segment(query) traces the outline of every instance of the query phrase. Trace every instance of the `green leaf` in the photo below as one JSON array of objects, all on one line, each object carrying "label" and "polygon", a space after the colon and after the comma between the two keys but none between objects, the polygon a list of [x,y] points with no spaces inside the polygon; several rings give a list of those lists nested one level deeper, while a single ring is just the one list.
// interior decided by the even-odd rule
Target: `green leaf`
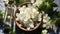
[{"label": "green leaf", "polygon": [[54,3],[51,3],[51,7],[58,7],[58,5]]},{"label": "green leaf", "polygon": [[16,32],[13,32],[13,34],[16,34]]},{"label": "green leaf", "polygon": [[57,15],[58,18],[60,18],[60,12],[58,12]]},{"label": "green leaf", "polygon": [[51,21],[51,25],[54,25],[56,23],[57,19],[52,19]]},{"label": "green leaf", "polygon": [[60,27],[60,18],[57,18],[57,20],[55,24],[57,27]]},{"label": "green leaf", "polygon": [[42,10],[45,11],[47,6],[45,3],[42,3],[38,8],[38,10]]},{"label": "green leaf", "polygon": [[16,4],[21,4],[27,1],[25,0],[15,0],[16,2]]},{"label": "green leaf", "polygon": [[46,2],[53,3],[54,0],[46,0]]},{"label": "green leaf", "polygon": [[0,18],[1,20],[3,15],[1,9],[0,11]]}]

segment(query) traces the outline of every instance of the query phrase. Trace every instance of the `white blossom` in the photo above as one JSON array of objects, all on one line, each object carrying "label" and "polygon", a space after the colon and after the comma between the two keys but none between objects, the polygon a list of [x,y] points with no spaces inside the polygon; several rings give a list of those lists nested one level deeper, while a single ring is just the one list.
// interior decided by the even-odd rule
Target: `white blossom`
[{"label": "white blossom", "polygon": [[47,27],[46,26],[46,24],[43,24],[43,28]]},{"label": "white blossom", "polygon": [[32,20],[30,20],[30,22],[29,26],[32,28],[34,28],[34,24]]},{"label": "white blossom", "polygon": [[32,28],[34,28],[34,24],[30,24],[28,25]]},{"label": "white blossom", "polygon": [[31,0],[31,3],[34,3],[34,0]]},{"label": "white blossom", "polygon": [[43,17],[43,23],[47,23],[50,19],[51,18],[47,15],[49,14],[44,14]]},{"label": "white blossom", "polygon": [[30,26],[29,28],[26,29],[29,30],[30,30]]},{"label": "white blossom", "polygon": [[[28,7],[24,6],[20,7],[19,9],[20,13],[16,13],[17,19],[16,17],[17,22],[18,20],[22,21],[25,25],[28,24],[29,27],[28,28],[26,25],[28,31],[30,28],[34,28],[34,22],[32,22],[37,20],[40,21],[42,20],[42,14],[43,16],[43,23],[46,23],[42,25],[44,26],[42,27],[46,27],[47,23],[49,22],[50,18],[47,13],[46,15],[43,10],[42,13],[38,13],[40,12],[37,10],[38,9],[34,7],[29,4],[28,3]],[[32,17],[33,21],[31,19]],[[30,5],[30,6],[29,7],[29,5]]]},{"label": "white blossom", "polygon": [[9,0],[2,0],[5,1],[6,4],[8,4]]},{"label": "white blossom", "polygon": [[18,20],[20,19],[16,18],[17,21],[20,21]]},{"label": "white blossom", "polygon": [[42,30],[42,32],[43,34],[47,34],[47,30]]},{"label": "white blossom", "polygon": [[39,18],[38,21],[41,21],[42,19],[43,18]]},{"label": "white blossom", "polygon": [[12,18],[10,17],[12,16],[8,16],[8,19]]},{"label": "white blossom", "polygon": [[42,20],[41,16],[42,18],[42,13],[39,13],[38,17],[38,21],[41,21]]}]

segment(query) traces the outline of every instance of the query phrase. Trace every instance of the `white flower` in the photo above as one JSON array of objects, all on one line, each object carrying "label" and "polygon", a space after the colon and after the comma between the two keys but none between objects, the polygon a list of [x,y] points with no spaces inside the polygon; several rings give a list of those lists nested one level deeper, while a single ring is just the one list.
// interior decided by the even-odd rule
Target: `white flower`
[{"label": "white flower", "polygon": [[34,24],[32,20],[30,20],[29,26],[32,28],[34,28]]},{"label": "white flower", "polygon": [[41,12],[38,16],[38,21],[41,21],[42,20],[41,16],[42,18],[42,14]]},{"label": "white flower", "polygon": [[33,12],[37,12],[37,9],[33,8],[32,9]]},{"label": "white flower", "polygon": [[[47,21],[49,22],[45,23],[46,27],[46,29],[49,29],[51,24],[49,23],[52,21]],[[43,23],[43,25],[44,25],[44,24]]]},{"label": "white flower", "polygon": [[30,30],[30,26],[29,28],[26,29],[29,30]]},{"label": "white flower", "polygon": [[21,14],[22,13],[24,12],[26,7],[24,6],[19,8]]},{"label": "white flower", "polygon": [[43,18],[39,18],[38,21],[41,21],[42,19]]},{"label": "white flower", "polygon": [[32,18],[35,18],[34,14],[33,16],[32,14]]},{"label": "white flower", "polygon": [[43,24],[43,28],[47,27],[46,26],[46,24]]},{"label": "white flower", "polygon": [[20,21],[18,20],[20,19],[16,18],[17,21]]},{"label": "white flower", "polygon": [[[47,13],[46,15],[43,10],[40,14],[37,9],[37,8],[34,7],[29,4],[28,3],[28,7],[24,6],[20,7],[19,12],[20,10],[20,13],[16,13],[17,19],[16,17],[17,22],[18,20],[22,21],[25,25],[28,24],[29,28],[26,29],[29,30],[30,28],[34,28],[34,22],[32,22],[37,20],[40,21],[42,20],[41,16],[42,18],[42,14],[43,13],[44,14],[43,17],[43,22],[47,23],[49,20],[50,18]],[[47,24],[43,24],[43,27],[46,27]],[[31,19],[32,17],[33,21]],[[39,1],[40,0],[38,0],[38,1]],[[41,1],[42,1],[43,0],[41,0]],[[29,7],[29,5],[30,5],[30,6]]]},{"label": "white flower", "polygon": [[7,0],[2,0],[5,1],[5,2],[7,5],[9,1]]},{"label": "white flower", "polygon": [[35,0],[31,0],[31,3],[34,3]]},{"label": "white flower", "polygon": [[8,19],[12,18],[10,17],[12,16],[8,16]]},{"label": "white flower", "polygon": [[42,30],[42,32],[43,34],[47,34],[47,30]]},{"label": "white flower", "polygon": [[48,21],[45,19],[43,19],[43,23],[46,23]]},{"label": "white flower", "polygon": [[34,24],[29,24],[31,28],[34,28]]},{"label": "white flower", "polygon": [[19,13],[16,13],[17,18],[19,15]]},{"label": "white flower", "polygon": [[29,20],[28,19],[24,19],[25,22]]},{"label": "white flower", "polygon": [[48,14],[44,14],[43,17],[45,20],[48,16]]},{"label": "white flower", "polygon": [[23,14],[23,11],[21,11],[20,14]]},{"label": "white flower", "polygon": [[15,19],[18,20],[21,18],[19,14],[20,13],[16,13],[17,18]]},{"label": "white flower", "polygon": [[25,12],[30,14],[30,12],[32,12],[30,7],[26,7],[28,8],[25,8]]},{"label": "white flower", "polygon": [[46,18],[50,20],[50,17],[48,17]]},{"label": "white flower", "polygon": [[24,6],[23,4],[23,8],[26,8],[25,4]]},{"label": "white flower", "polygon": [[47,23],[50,19],[51,18],[47,15],[49,14],[44,14],[43,17],[43,23]]}]

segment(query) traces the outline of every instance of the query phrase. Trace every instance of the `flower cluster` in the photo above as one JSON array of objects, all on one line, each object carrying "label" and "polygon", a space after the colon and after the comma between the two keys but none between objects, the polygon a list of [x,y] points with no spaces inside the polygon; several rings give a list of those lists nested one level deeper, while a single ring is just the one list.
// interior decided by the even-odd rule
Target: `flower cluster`
[{"label": "flower cluster", "polygon": [[46,14],[43,12],[42,11],[43,15],[43,26],[41,27],[45,28],[43,31],[42,29],[42,34],[47,34],[47,30],[46,29],[49,29],[51,24],[50,25],[51,20],[50,22],[50,16],[49,18],[48,14]]},{"label": "flower cluster", "polygon": [[19,11],[20,9],[20,13],[16,13],[17,18],[18,18],[22,21],[29,21],[27,20],[32,18],[33,19],[39,14],[38,10],[33,7],[29,7],[23,6],[24,7],[20,7]]},{"label": "flower cluster", "polygon": [[50,22],[50,16],[49,18],[48,14],[43,14],[43,28],[49,28]]},{"label": "flower cluster", "polygon": [[[26,25],[24,26],[28,26],[27,25],[27,24],[29,24],[28,27],[29,26],[32,28],[34,27],[34,22],[32,21],[41,21],[41,16],[42,14],[38,12],[40,11],[36,10],[38,9],[30,5],[27,6],[29,7],[24,6],[20,7],[19,8],[20,13],[16,13],[17,18],[16,19],[18,22],[19,20],[25,24],[26,24]],[[30,28],[28,28],[28,29],[29,29]]]},{"label": "flower cluster", "polygon": [[[27,30],[31,29],[29,28],[34,28],[34,21],[41,21],[42,19],[42,14],[43,16],[43,24],[44,22],[43,27],[49,26],[48,25],[50,24],[49,19],[50,21],[50,18],[47,13],[46,15],[43,10],[42,13],[38,11],[39,10],[35,7],[29,4],[28,3],[28,7],[25,6],[25,5],[21,7],[19,7],[19,9],[20,13],[16,13],[17,18],[16,19],[18,22],[20,20],[24,25],[25,26],[28,27]],[[49,23],[48,24],[48,22],[49,22]],[[29,26],[27,26],[27,25],[28,25]]]},{"label": "flower cluster", "polygon": [[[19,9],[20,13],[16,13],[17,18],[15,19],[18,21],[20,21],[24,24],[25,28],[26,26],[28,31],[30,28],[34,28],[34,21],[41,21],[42,19],[42,14],[43,16],[43,28],[49,28],[50,24],[50,16],[49,18],[48,14],[46,14],[43,10],[42,13],[38,11],[38,8],[36,6],[39,5],[40,5],[40,2],[37,1],[41,1],[41,3],[44,1],[41,0],[36,0],[36,1],[34,4],[32,1],[33,5],[28,4],[28,7],[25,6],[25,5],[21,7],[19,7]],[[36,5],[35,7],[35,5],[36,3]]]},{"label": "flower cluster", "polygon": [[47,34],[47,30],[42,30],[42,34]]}]

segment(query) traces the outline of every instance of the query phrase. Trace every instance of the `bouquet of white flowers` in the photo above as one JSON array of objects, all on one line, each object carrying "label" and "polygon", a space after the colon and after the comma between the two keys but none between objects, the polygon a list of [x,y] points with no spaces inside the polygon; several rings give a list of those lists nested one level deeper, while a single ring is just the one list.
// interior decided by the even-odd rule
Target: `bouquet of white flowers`
[{"label": "bouquet of white flowers", "polygon": [[[19,21],[21,27],[25,27],[27,31],[28,30],[35,29],[37,24],[37,21],[41,21],[41,18],[42,14],[40,13],[39,12],[36,6],[35,8],[33,5],[29,4],[26,5],[28,6],[27,8],[24,4],[22,7],[18,7],[19,13],[15,13],[16,16],[15,19],[17,23]],[[36,21],[36,22],[35,23],[35,21]]]},{"label": "bouquet of white flowers", "polygon": [[[29,30],[32,30],[38,28],[38,26],[41,24],[40,22],[42,21],[42,15],[43,15],[43,23],[47,23],[49,21],[50,17],[48,16],[49,15],[44,13],[44,11],[40,12],[38,11],[38,8],[33,5],[30,4],[27,4],[27,8],[26,5],[24,5],[22,7],[18,7],[19,13],[18,13],[17,10],[15,14],[16,15],[15,20],[17,24],[19,22],[20,23],[20,26],[18,25],[19,27],[24,27],[22,29],[26,30],[25,29],[29,31]],[[38,25],[38,24],[40,24]],[[43,14],[44,14],[44,15]],[[38,23],[39,22],[39,23]],[[44,26],[43,26],[44,27]],[[24,28],[25,27],[25,28]]]}]

